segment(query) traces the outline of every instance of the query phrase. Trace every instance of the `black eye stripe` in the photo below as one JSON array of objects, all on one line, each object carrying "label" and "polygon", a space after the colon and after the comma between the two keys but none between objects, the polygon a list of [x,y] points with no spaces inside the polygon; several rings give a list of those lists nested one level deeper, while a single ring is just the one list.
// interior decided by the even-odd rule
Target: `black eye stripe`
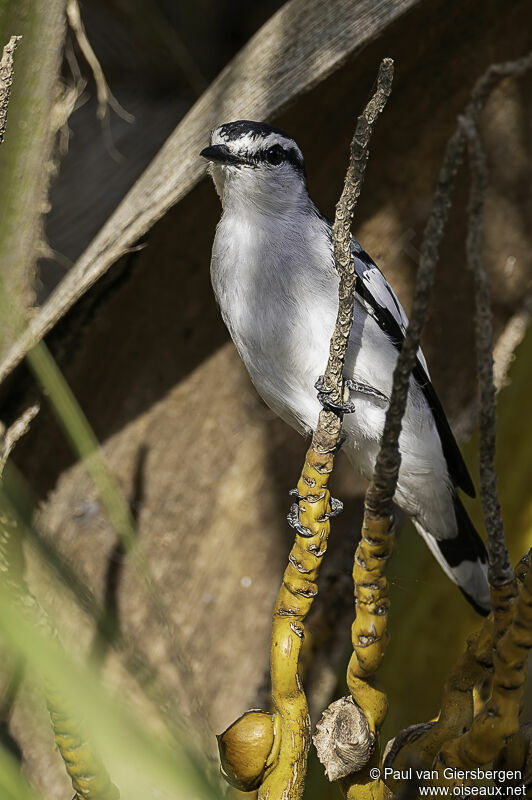
[{"label": "black eye stripe", "polygon": [[287,146],[283,147],[280,143],[262,147],[256,150],[233,148],[231,152],[233,157],[235,166],[245,166],[257,168],[264,165],[274,168],[287,163],[291,164],[293,168],[305,176],[305,169],[302,157],[296,148],[292,147],[287,141]]},{"label": "black eye stripe", "polygon": [[304,167],[303,160],[295,149],[291,147],[285,148],[279,144],[275,144],[266,148],[261,149],[250,155],[251,160],[260,163],[266,163],[273,166],[277,166],[283,163],[289,163],[300,171],[304,171]]}]

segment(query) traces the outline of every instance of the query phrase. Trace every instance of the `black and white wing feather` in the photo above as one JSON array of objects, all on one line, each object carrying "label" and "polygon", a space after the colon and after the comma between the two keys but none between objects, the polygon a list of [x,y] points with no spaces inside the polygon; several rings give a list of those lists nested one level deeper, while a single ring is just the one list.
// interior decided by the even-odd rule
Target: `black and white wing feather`
[{"label": "black and white wing feather", "polygon": [[[357,278],[356,291],[357,298],[398,349],[402,346],[408,324],[408,319],[397,297],[379,269],[368,255],[353,238],[352,249]],[[421,349],[419,349],[413,376],[421,389],[433,414],[451,479],[455,485],[472,497],[476,496],[474,486],[440,402],[430,381],[427,365]]]}]

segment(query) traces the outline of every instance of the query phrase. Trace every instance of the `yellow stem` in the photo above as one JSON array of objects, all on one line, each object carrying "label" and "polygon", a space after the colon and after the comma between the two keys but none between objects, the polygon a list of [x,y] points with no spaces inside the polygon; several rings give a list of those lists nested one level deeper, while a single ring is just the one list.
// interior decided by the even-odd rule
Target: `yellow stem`
[{"label": "yellow stem", "polygon": [[389,607],[388,586],[385,574],[386,563],[392,551],[394,541],[393,518],[389,516],[381,516],[369,510],[367,500],[370,493],[376,490],[371,486],[367,494],[361,540],[355,554],[353,573],[355,592],[356,615],[352,627],[353,652],[347,670],[347,684],[354,700],[366,717],[371,733],[375,739],[373,756],[364,769],[345,778],[341,783],[341,788],[348,800],[384,800],[392,795],[380,777],[371,777],[373,768],[379,764],[377,741],[378,733],[387,713],[388,703],[385,692],[380,689],[374,676],[382,661],[389,638],[387,623]]},{"label": "yellow stem", "polygon": [[[528,569],[517,599],[514,603],[514,611],[511,623],[504,634],[496,642],[493,661],[494,669],[491,698],[475,718],[471,727],[465,734],[454,739],[443,747],[438,757],[437,766],[442,776],[444,767],[456,767],[470,769],[489,763],[497,757],[505,744],[519,730],[519,709],[527,674],[527,661],[528,651],[532,646],[532,570]],[[447,781],[442,777],[442,782],[453,785],[453,781]]]},{"label": "yellow stem", "polygon": [[296,800],[302,797],[310,737],[310,722],[307,703],[298,672],[299,660],[304,634],[304,622],[317,592],[316,583],[321,562],[326,551],[330,525],[327,515],[331,511],[330,494],[327,485],[333,466],[333,453],[319,451],[314,440],[306,455],[304,467],[297,487],[299,498],[299,521],[303,532],[297,531],[274,611],[271,657],[272,698],[274,713],[275,738],[273,750],[258,796],[259,800]]}]

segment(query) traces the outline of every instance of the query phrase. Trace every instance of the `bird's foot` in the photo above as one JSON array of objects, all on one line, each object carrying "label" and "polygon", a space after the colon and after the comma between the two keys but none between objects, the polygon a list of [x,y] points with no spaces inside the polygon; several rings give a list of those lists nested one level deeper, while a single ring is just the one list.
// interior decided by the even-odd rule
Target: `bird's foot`
[{"label": "bird's foot", "polygon": [[[324,383],[324,377],[320,376],[316,382],[315,387],[318,391],[318,398],[323,408],[340,414],[353,413],[356,409],[355,402],[349,399],[344,402],[339,402],[333,401],[330,397],[332,390],[325,388]],[[344,381],[344,385],[349,392],[356,392],[388,402],[388,398],[381,392],[367,384],[347,378]]]},{"label": "bird's foot", "polygon": [[333,390],[325,388],[323,375],[319,377],[315,384],[315,388],[319,391],[317,395],[320,403],[325,410],[332,411],[338,414],[342,414],[353,413],[355,410],[355,406],[353,402],[349,400],[345,402],[340,402],[334,401],[330,396]]},{"label": "bird's foot", "polygon": [[296,503],[300,503],[298,502],[306,499],[306,497],[299,494],[298,489],[294,488],[288,491],[289,496],[293,497],[296,499]]},{"label": "bird's foot", "polygon": [[325,513],[325,518],[329,519],[337,516],[341,514],[343,510],[343,502],[340,500],[331,496],[330,499],[330,506],[331,510]]},{"label": "bird's foot", "polygon": [[[299,519],[299,508],[298,503],[293,503],[287,516],[287,520],[290,526],[301,536],[305,538],[310,538],[314,536],[314,532],[302,525]],[[293,492],[298,490],[292,490]],[[305,499],[304,497],[299,499]]]},{"label": "bird's foot", "polygon": [[351,391],[356,392],[370,396],[375,397],[384,401],[388,402],[388,397],[379,391],[372,387],[367,384],[363,383],[350,379],[345,379],[344,383],[347,388]]},{"label": "bird's foot", "polygon": [[[295,529],[299,534],[307,538],[313,535],[310,530],[302,526],[299,520],[299,502],[303,500],[308,500],[308,498],[301,496],[296,488],[289,491],[289,495],[296,498],[296,502],[292,504],[287,519],[291,527]],[[338,499],[330,496],[330,510],[323,515],[322,520],[329,519],[337,516],[343,512],[343,502]]]}]

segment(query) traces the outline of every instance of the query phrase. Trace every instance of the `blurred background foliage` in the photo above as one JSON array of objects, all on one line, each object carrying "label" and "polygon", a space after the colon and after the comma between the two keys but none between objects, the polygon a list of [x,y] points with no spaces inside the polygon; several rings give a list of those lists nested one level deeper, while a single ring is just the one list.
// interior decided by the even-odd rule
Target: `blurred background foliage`
[{"label": "blurred background foliage", "polygon": [[[209,254],[219,209],[212,188],[203,182],[147,233],[141,251],[126,254],[51,332],[46,340],[82,409],[77,407],[43,348],[0,387],[0,418],[7,424],[34,399],[45,399],[28,435],[18,445],[4,483],[25,528],[25,580],[58,631],[65,650],[59,650],[1,595],[3,646],[1,796],[53,800],[71,796],[70,784],[54,745],[37,676],[59,684],[86,723],[124,797],[219,797],[214,735],[250,706],[268,707],[268,659],[271,610],[290,543],[287,491],[296,481],[306,446],[258,400],[228,340],[212,299],[208,274]],[[0,254],[4,320],[17,297],[25,310],[44,303],[195,101],[230,59],[283,3],[234,0],[86,0],[80,8],[85,29],[115,98],[134,120],[111,111],[100,120],[93,78],[73,34],[65,24],[63,0],[0,0],[0,41],[20,33],[6,140],[0,147],[0,181],[3,187]],[[381,32],[329,78],[293,102],[277,121],[294,135],[305,151],[312,195],[329,214],[341,187],[355,117],[364,103],[381,56],[395,57],[397,74],[392,98],[376,133],[355,232],[382,267],[407,308],[420,239],[445,141],[474,81],[491,62],[517,57],[531,48],[532,16],[528,2],[425,0]],[[501,85],[489,102],[482,128],[490,162],[486,261],[493,285],[499,365],[510,369],[499,399],[499,470],[502,507],[512,560],[517,561],[531,543],[532,429],[527,420],[532,340],[527,333],[532,266],[530,241],[532,108],[530,79]],[[389,569],[392,587],[391,644],[381,673],[391,701],[384,737],[437,713],[442,680],[478,620],[407,524],[401,534]],[[462,441],[475,429],[471,281],[463,269],[466,178],[458,188],[425,342],[433,379]],[[342,694],[352,612],[351,561],[359,529],[364,484],[341,462],[334,477],[333,493],[345,500],[345,513],[335,523],[309,638],[307,686],[314,717],[335,694]],[[316,763],[311,763],[307,797],[335,796]],[[467,461],[476,477],[475,435],[466,444]],[[94,461],[95,435],[103,446],[104,462]],[[138,546],[118,535],[125,520]],[[481,529],[478,501],[469,509]],[[323,26],[336,7],[323,5]],[[20,657],[29,664],[21,682]]]}]

